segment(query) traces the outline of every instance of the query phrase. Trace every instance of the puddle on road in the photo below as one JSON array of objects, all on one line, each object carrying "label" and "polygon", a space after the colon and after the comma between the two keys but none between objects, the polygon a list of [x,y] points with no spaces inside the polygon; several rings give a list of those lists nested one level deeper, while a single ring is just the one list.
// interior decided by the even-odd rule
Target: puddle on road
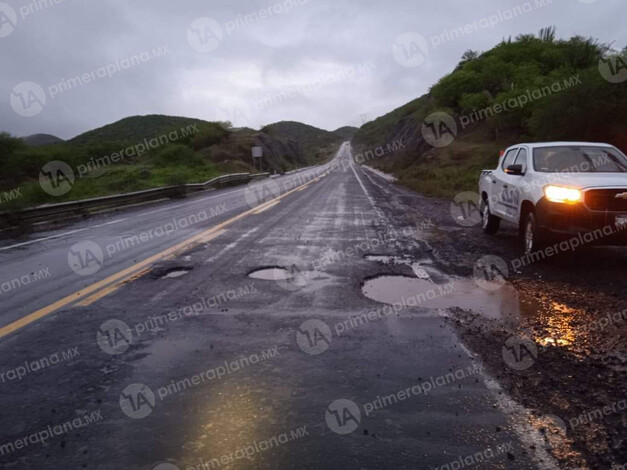
[{"label": "puddle on road", "polygon": [[500,318],[504,315],[517,317],[536,308],[535,303],[527,299],[521,300],[516,289],[507,284],[498,290],[483,290],[472,279],[449,277],[435,268],[430,258],[415,260],[408,256],[366,255],[367,260],[387,265],[405,265],[411,268],[415,277],[400,275],[381,275],[365,281],[362,291],[365,296],[380,303],[393,304],[398,303],[427,308],[442,309],[460,308],[466,310],[471,310],[491,318]]},{"label": "puddle on road", "polygon": [[284,280],[291,279],[293,276],[287,269],[278,267],[273,267],[269,268],[264,268],[253,271],[248,276],[254,279],[275,281],[278,280]]},{"label": "puddle on road", "polygon": [[449,279],[448,283],[436,284],[432,280],[399,275],[383,275],[365,281],[362,291],[365,296],[380,303],[393,304],[401,304],[418,307],[440,309],[458,308],[475,311],[491,318],[500,318],[505,315],[518,317],[522,314],[527,314],[536,308],[533,301],[522,302],[513,286],[505,285],[496,291],[488,291],[481,289],[472,279],[456,278]]},{"label": "puddle on road", "polygon": [[307,286],[313,283],[319,283],[331,280],[331,276],[323,272],[312,270],[302,270],[296,265],[289,268],[285,268],[276,266],[257,269],[248,274],[250,278],[269,281],[276,281],[283,287],[288,290],[296,290]]},{"label": "puddle on road", "polygon": [[[558,302],[545,295],[517,290],[512,284],[506,283],[500,288],[489,290],[482,289],[472,278],[449,277],[437,270],[427,261],[413,262],[407,258],[372,255],[366,259],[389,265],[410,265],[416,277],[404,275],[381,275],[366,280],[362,287],[362,293],[372,300],[386,304],[399,304],[407,306],[446,310],[456,308],[472,311],[490,319],[503,320],[507,323],[513,323],[515,327],[529,328],[536,343],[543,346],[552,346],[563,347],[575,353],[584,353],[592,341],[588,326],[590,322],[585,320],[590,315],[583,311]],[[421,265],[427,277],[420,275],[417,271],[417,265]]]},{"label": "puddle on road", "polygon": [[187,274],[192,270],[188,269],[176,269],[168,272],[165,275],[161,276],[161,279],[168,279],[181,277]]}]

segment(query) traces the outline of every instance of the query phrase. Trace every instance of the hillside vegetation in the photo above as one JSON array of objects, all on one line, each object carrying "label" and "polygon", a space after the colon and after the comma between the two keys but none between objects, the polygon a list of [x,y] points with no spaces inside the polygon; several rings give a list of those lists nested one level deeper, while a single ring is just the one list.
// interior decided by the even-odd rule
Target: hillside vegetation
[{"label": "hillside vegetation", "polygon": [[184,117],[161,115],[147,115],[145,116],[134,116],[128,117],[96,129],[86,132],[75,137],[68,142],[75,144],[88,144],[96,142],[126,141],[131,140],[135,141],[152,138],[175,129],[180,129],[194,124],[199,125],[207,124],[208,122],[198,119]]},{"label": "hillside vegetation", "polygon": [[[525,35],[503,41],[491,50],[480,54],[468,50],[453,71],[433,86],[427,94],[363,126],[352,139],[358,153],[401,142],[401,150],[375,159],[369,163],[398,177],[401,183],[426,194],[450,196],[465,190],[475,190],[481,168],[493,168],[498,160],[499,150],[523,141],[568,140],[603,141],[612,143],[625,151],[627,147],[627,83],[611,83],[602,75],[608,57],[614,54],[609,47],[590,39],[575,37],[568,40],[556,40],[554,27],[542,30],[538,36]],[[445,112],[455,119],[455,138],[451,144],[436,148],[425,141],[422,129],[425,118],[438,111]]]},{"label": "hillside vegetation", "polygon": [[351,126],[345,126],[339,128],[332,132],[335,134],[341,137],[342,139],[347,140],[351,140],[357,132],[359,128]]},{"label": "hillside vegetation", "polygon": [[[5,133],[0,133],[0,195],[7,193],[11,196],[0,197],[0,212],[43,203],[53,203],[141,190],[162,186],[206,181],[222,174],[244,172],[259,173],[258,161],[252,162],[251,146],[261,146],[264,151],[262,171],[280,172],[311,165],[331,157],[335,149],[327,138],[328,132],[304,125],[309,131],[305,134],[290,134],[294,140],[287,141],[250,129],[232,129],[228,123],[210,122],[182,117],[150,115],[130,117],[80,135],[66,142],[61,141],[52,145],[28,146],[25,141]],[[44,166],[55,161],[63,162],[71,168],[74,180],[68,193],[58,196],[50,195],[42,189],[39,178]],[[20,196],[12,197],[18,187]]]},{"label": "hillside vegetation", "polygon": [[63,140],[53,135],[47,134],[34,134],[21,138],[27,145],[32,146],[51,145],[64,142]]},{"label": "hillside vegetation", "polygon": [[285,141],[294,141],[298,143],[301,149],[304,160],[310,164],[319,164],[325,162],[328,158],[330,152],[332,153],[337,146],[347,139],[340,133],[326,131],[321,129],[298,122],[288,121],[283,121],[262,127],[261,131],[271,137]]}]

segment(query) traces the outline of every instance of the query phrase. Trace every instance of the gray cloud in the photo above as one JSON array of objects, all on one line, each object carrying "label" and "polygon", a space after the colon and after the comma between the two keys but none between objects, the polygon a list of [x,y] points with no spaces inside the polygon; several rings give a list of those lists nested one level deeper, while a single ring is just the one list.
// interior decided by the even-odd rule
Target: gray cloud
[{"label": "gray cloud", "polygon": [[[561,38],[575,35],[592,36],[621,48],[627,44],[627,33],[622,24],[627,12],[627,4],[621,0],[545,0],[545,7],[538,7],[535,0],[417,1],[280,0],[214,1],[123,0],[81,2],[77,0],[5,0],[0,5],[0,51],[2,55],[2,73],[0,77],[0,129],[22,136],[43,131],[67,138],[130,115],[154,113],[231,120],[236,124],[254,127],[281,120],[297,120],[327,129],[361,124],[364,115],[371,120],[425,93],[429,87],[455,66],[465,49],[486,50],[505,37],[537,32],[543,26],[556,25]],[[46,103],[38,114],[28,118],[15,111],[17,95],[10,99],[15,86],[23,82],[36,82],[44,90]],[[403,44],[402,34],[412,32],[425,37],[426,45],[420,65],[404,63],[402,46],[394,55],[393,44]],[[196,19],[209,17],[219,24],[221,39],[199,36],[188,28]],[[458,28],[466,29],[462,37],[451,37]]]}]

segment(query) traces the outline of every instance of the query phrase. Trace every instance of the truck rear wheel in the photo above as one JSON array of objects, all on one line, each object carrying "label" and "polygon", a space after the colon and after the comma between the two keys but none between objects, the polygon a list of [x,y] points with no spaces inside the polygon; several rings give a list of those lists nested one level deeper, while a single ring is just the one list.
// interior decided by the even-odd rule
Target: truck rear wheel
[{"label": "truck rear wheel", "polygon": [[482,228],[484,232],[490,234],[494,234],[498,231],[500,224],[500,218],[497,217],[491,214],[488,201],[482,198],[481,206],[482,224]]}]

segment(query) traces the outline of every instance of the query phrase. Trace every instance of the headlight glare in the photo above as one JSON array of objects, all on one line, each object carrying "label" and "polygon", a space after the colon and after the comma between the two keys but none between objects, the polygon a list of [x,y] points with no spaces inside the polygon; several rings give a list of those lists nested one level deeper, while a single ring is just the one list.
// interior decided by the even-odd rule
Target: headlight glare
[{"label": "headlight glare", "polygon": [[576,203],[581,201],[581,191],[578,189],[559,186],[549,185],[544,188],[544,192],[547,199],[552,202],[563,203]]}]

